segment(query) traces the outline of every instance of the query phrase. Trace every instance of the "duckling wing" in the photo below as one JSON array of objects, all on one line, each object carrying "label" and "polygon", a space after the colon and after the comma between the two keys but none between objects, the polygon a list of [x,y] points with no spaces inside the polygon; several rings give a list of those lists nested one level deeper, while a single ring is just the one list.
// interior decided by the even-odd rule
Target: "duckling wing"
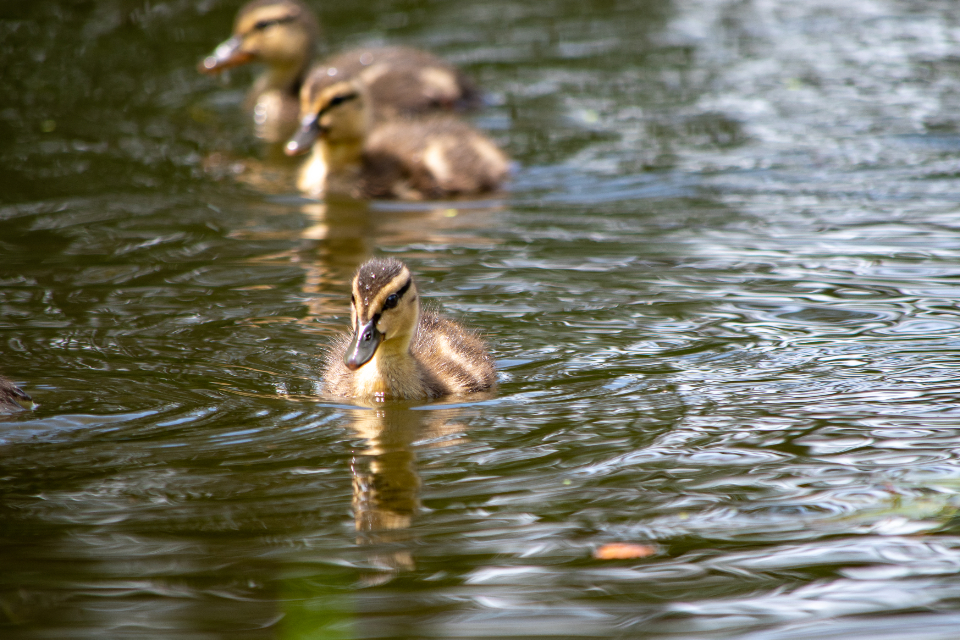
[{"label": "duckling wing", "polygon": [[437,116],[424,119],[397,119],[378,126],[369,136],[364,150],[365,178],[368,184],[367,190],[372,197],[396,197],[414,199],[424,198],[433,199],[454,195],[471,195],[496,190],[507,177],[509,167],[507,158],[492,141],[468,125],[452,117]]},{"label": "duckling wing", "polygon": [[447,318],[429,310],[423,310],[421,316],[417,336],[410,350],[424,371],[424,381],[431,390],[434,397],[442,395],[477,392],[493,388],[497,380],[494,362],[481,338],[475,333]]},{"label": "duckling wing", "polygon": [[320,66],[325,67],[332,82],[356,77],[362,80],[370,92],[379,119],[401,115],[420,114],[440,110],[464,110],[479,106],[480,94],[473,83],[460,71],[431,53],[408,47],[377,47],[352,49],[323,61]]}]

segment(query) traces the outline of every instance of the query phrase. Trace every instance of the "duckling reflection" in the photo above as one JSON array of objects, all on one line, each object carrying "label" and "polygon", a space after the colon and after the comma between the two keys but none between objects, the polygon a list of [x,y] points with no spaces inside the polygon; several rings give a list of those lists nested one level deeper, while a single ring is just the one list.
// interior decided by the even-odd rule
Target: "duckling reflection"
[{"label": "duckling reflection", "polygon": [[36,406],[31,397],[7,378],[0,376],[0,413],[12,412],[23,409],[32,409]]},{"label": "duckling reflection", "polygon": [[503,209],[499,203],[468,203],[477,206],[461,207],[443,203],[399,206],[387,209],[362,200],[330,198],[322,202],[310,202],[301,206],[299,210],[308,226],[299,231],[302,248],[313,247],[318,250],[317,257],[341,265],[350,265],[351,274],[367,259],[372,258],[375,248],[394,247],[418,243],[440,246],[447,245],[485,250],[497,245],[497,240],[481,233],[493,224],[491,216]]},{"label": "duckling reflection", "polygon": [[299,231],[299,243],[281,257],[304,269],[303,291],[308,311],[302,322],[309,325],[341,314],[344,310],[343,300],[329,292],[343,288],[344,278],[350,279],[362,263],[373,257],[377,249],[422,243],[440,247],[447,245],[485,250],[496,243],[496,239],[478,232],[490,227],[492,216],[499,210],[497,206],[483,206],[460,208],[445,206],[421,207],[409,205],[393,207],[387,212],[364,201],[349,199],[303,204],[300,209],[308,226]]},{"label": "duckling reflection", "polygon": [[432,311],[421,310],[418,289],[408,268],[400,261],[389,258],[370,260],[362,265],[353,279],[351,301],[352,337],[343,334],[327,354],[323,385],[326,392],[337,396],[373,399],[422,399],[492,390],[496,383],[495,365],[483,342],[477,335],[458,324]]},{"label": "duckling reflection", "polygon": [[380,406],[374,410],[350,410],[351,427],[367,442],[366,448],[358,452],[351,464],[353,479],[353,505],[358,544],[377,547],[368,559],[370,564],[385,574],[367,576],[367,582],[376,583],[389,579],[391,573],[415,569],[413,555],[401,544],[410,538],[409,530],[420,507],[420,478],[414,444],[417,440],[430,440],[434,446],[448,446],[452,441],[446,438],[463,430],[464,426],[453,421],[462,414],[462,409],[444,409],[424,411],[395,406],[387,407]]},{"label": "duckling reflection", "polygon": [[[247,107],[252,109],[258,137],[268,142],[283,142],[294,133],[298,119],[298,94],[314,55],[320,35],[319,23],[308,7],[298,0],[254,0],[241,8],[236,18],[232,37],[221,44],[197,68],[204,73],[218,73],[223,70],[253,62],[261,63],[267,68],[256,81],[247,98]],[[386,113],[408,113],[477,105],[479,94],[469,80],[455,68],[429,53],[404,47],[354,49],[335,56],[321,64],[324,75],[334,81],[357,77],[367,84]]]},{"label": "duckling reflection", "polygon": [[254,224],[237,227],[230,231],[230,237],[239,240],[273,244],[285,240],[288,248],[249,259],[259,265],[292,265],[303,270],[302,292],[307,311],[298,321],[306,328],[315,329],[318,322],[325,323],[343,313],[347,309],[344,298],[335,292],[343,290],[362,263],[374,256],[377,250],[425,244],[440,248],[446,246],[484,251],[498,243],[496,237],[483,233],[497,220],[496,215],[503,209],[499,203],[470,203],[462,207],[441,203],[435,206],[404,203],[375,203],[351,199],[332,199],[322,202],[308,202],[300,206],[297,215],[302,216],[302,223],[297,224],[289,204],[267,200],[257,204],[264,217]]},{"label": "duckling reflection", "polygon": [[[418,412],[402,409],[351,412],[352,428],[367,441],[368,447],[351,461],[353,480],[353,506],[358,544],[396,543],[404,540],[419,506],[420,479],[416,466],[416,459],[411,446],[421,428]],[[408,549],[373,558],[373,564],[389,570],[409,570],[415,567]]]},{"label": "duckling reflection", "polygon": [[327,194],[338,194],[356,198],[391,198],[418,200],[482,194],[497,190],[507,177],[510,165],[506,156],[488,137],[453,116],[436,116],[420,119],[398,119],[373,123],[370,91],[359,81],[344,81],[328,86],[325,76],[312,72],[301,91],[301,127],[285,147],[287,155],[298,155],[313,151],[301,169],[297,184],[301,191],[317,197]]}]

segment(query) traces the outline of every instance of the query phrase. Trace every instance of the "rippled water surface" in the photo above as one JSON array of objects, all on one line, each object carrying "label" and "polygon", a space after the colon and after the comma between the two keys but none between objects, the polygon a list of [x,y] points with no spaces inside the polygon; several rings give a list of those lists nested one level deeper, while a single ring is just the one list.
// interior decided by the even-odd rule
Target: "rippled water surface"
[{"label": "rippled water surface", "polygon": [[[952,1],[651,0],[317,3],[329,50],[360,44],[403,43],[428,48],[463,66],[486,90],[489,105],[471,118],[510,152],[517,166],[507,195],[478,202],[421,205],[325,203],[302,200],[292,187],[294,165],[264,155],[239,108],[251,74],[241,69],[224,82],[197,75],[194,64],[227,34],[238,3],[115,0],[95,3],[6,3],[0,16],[0,367],[32,395],[40,407],[0,418],[0,634],[5,638],[650,638],[790,640],[821,638],[952,640],[960,622],[960,13]],[[465,402],[357,407],[318,394],[319,355],[347,321],[348,278],[363,259],[387,253],[409,262],[429,302],[483,330],[502,369],[498,394]],[[653,555],[630,560],[595,560],[594,551],[609,543],[643,544]]]}]

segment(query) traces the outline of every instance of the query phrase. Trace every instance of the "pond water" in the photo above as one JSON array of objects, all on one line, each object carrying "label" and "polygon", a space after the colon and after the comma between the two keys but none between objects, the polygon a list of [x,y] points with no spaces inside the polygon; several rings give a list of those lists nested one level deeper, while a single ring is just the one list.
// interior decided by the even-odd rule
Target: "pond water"
[{"label": "pond water", "polygon": [[[462,66],[485,88],[488,105],[473,117],[517,162],[508,194],[484,201],[412,205],[314,202],[293,189],[294,164],[265,156],[239,108],[251,73],[241,69],[224,82],[197,75],[195,64],[228,34],[238,2],[8,2],[0,10],[0,370],[31,394],[40,407],[0,418],[0,634],[5,638],[654,638],[780,640],[857,637],[955,639],[960,617],[960,11],[948,0],[897,1],[649,0],[315,3],[330,51],[359,44],[401,43],[428,48]],[[317,394],[323,346],[348,323],[348,281],[357,265],[372,255],[395,255],[410,264],[428,301],[485,333],[502,370],[497,395],[458,402],[357,407]],[[594,551],[608,543],[644,544],[653,554],[632,560],[595,560]]]}]

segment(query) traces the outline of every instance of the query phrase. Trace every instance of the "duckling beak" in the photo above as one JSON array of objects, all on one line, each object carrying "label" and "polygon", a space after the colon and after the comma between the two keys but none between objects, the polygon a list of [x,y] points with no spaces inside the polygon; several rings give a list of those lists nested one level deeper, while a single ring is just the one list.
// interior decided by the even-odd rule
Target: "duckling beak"
[{"label": "duckling beak", "polygon": [[301,155],[309,150],[313,144],[322,133],[322,129],[319,125],[318,119],[316,115],[308,115],[302,119],[300,128],[287,143],[284,148],[285,154],[289,156]]},{"label": "duckling beak", "polygon": [[35,409],[37,405],[32,399],[31,397],[21,391],[14,399],[22,408],[29,410]]},{"label": "duckling beak", "polygon": [[344,362],[348,369],[353,370],[357,369],[366,363],[372,358],[383,339],[383,335],[376,327],[373,321],[359,327],[353,337],[351,344],[348,346]]},{"label": "duckling beak", "polygon": [[249,53],[241,50],[243,40],[238,36],[234,36],[220,44],[214,51],[213,54],[205,58],[198,66],[198,70],[202,73],[212,74],[217,73],[226,69],[249,63],[253,60],[253,56]]},{"label": "duckling beak", "polygon": [[18,387],[14,386],[8,390],[13,398],[10,398],[21,407],[28,410],[33,409],[37,406],[33,399]]}]

